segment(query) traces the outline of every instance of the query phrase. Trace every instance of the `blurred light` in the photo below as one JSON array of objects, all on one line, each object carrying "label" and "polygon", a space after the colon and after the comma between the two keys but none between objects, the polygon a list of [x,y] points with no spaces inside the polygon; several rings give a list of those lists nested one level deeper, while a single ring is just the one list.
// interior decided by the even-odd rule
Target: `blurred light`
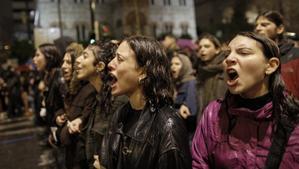
[{"label": "blurred light", "polygon": [[30,18],[34,18],[35,14],[35,12],[36,11],[32,10],[30,12]]},{"label": "blurred light", "polygon": [[288,36],[294,37],[295,35],[296,37],[296,33],[294,32],[286,32],[285,34]]},{"label": "blurred light", "polygon": [[90,42],[90,44],[92,44],[96,42],[95,39],[91,39]]},{"label": "blurred light", "polygon": [[55,28],[50,28],[49,32],[50,30],[50,33],[54,33],[55,32]]},{"label": "blurred light", "polygon": [[10,48],[10,46],[9,45],[5,45],[4,48],[5,50],[9,50]]}]

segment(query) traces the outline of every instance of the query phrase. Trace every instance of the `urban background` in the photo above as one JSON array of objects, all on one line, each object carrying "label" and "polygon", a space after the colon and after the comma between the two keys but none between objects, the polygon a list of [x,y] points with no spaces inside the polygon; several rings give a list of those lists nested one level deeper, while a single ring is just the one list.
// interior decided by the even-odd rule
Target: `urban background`
[{"label": "urban background", "polygon": [[0,63],[6,62],[8,56],[11,59],[15,58],[20,64],[25,63],[29,58],[33,56],[34,48],[40,44],[46,42],[52,42],[60,37],[71,38],[80,42],[87,43],[91,38],[109,37],[120,38],[127,35],[134,34],[140,34],[153,36],[158,38],[165,33],[172,33],[180,38],[195,39],[203,32],[208,32],[214,34],[221,40],[227,40],[236,32],[244,30],[252,30],[255,19],[258,13],[267,10],[276,10],[283,14],[287,22],[287,30],[299,34],[299,23],[290,21],[296,21],[299,16],[299,5],[298,0],[209,0],[2,0],[0,8],[0,47],[1,51]]}]

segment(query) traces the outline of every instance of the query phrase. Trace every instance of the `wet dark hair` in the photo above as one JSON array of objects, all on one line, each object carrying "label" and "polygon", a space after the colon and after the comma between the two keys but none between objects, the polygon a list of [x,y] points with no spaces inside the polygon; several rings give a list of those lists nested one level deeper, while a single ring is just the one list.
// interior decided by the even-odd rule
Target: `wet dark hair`
[{"label": "wet dark hair", "polygon": [[123,39],[130,47],[134,52],[136,56],[137,63],[139,67],[143,68],[146,74],[146,78],[143,79],[141,83],[145,97],[150,103],[156,106],[162,106],[165,104],[171,104],[172,102],[173,87],[171,83],[170,63],[160,43],[157,41],[151,38],[143,36],[134,36]]},{"label": "wet dark hair", "polygon": [[[280,75],[280,65],[277,70],[270,75],[269,80],[269,89],[271,93],[272,97],[273,107],[273,111],[272,116],[274,121],[274,125],[276,126],[273,130],[272,140],[272,144],[270,150],[271,151],[275,152],[275,155],[271,155],[271,157],[268,157],[266,164],[267,168],[276,168],[279,164],[281,160],[290,134],[294,127],[298,123],[299,103],[291,94],[287,94],[285,88],[284,83]],[[268,38],[257,34],[252,32],[241,32],[235,36],[243,36],[254,40],[258,42],[261,46],[264,56],[268,59],[273,57],[280,58],[280,54],[279,49],[275,42]],[[228,91],[227,95],[226,93],[225,102],[227,106],[227,97],[230,95]],[[229,126],[229,129],[232,129],[232,126]]]},{"label": "wet dark hair", "polygon": [[62,61],[62,57],[59,53],[58,49],[57,48],[54,44],[46,43],[44,44],[40,44],[38,48],[45,57],[47,63],[46,64],[46,70],[49,71],[53,69],[54,68],[59,68],[61,65]]},{"label": "wet dark hair", "polygon": [[197,45],[202,39],[207,39],[211,41],[214,45],[216,49],[220,49],[221,48],[221,44],[219,40],[213,35],[208,33],[203,33],[198,39],[196,42]]},{"label": "wet dark hair", "polygon": [[118,44],[115,43],[111,41],[106,42],[100,41],[98,41],[86,47],[90,49],[95,57],[95,60],[94,65],[95,65],[100,62],[103,62],[105,65],[104,69],[100,72],[99,71],[99,75],[103,83],[102,86],[101,90],[99,94],[100,97],[99,106],[102,112],[106,115],[109,113],[112,107],[111,97],[111,83],[110,85],[111,80],[111,76],[109,72],[108,64],[113,58],[115,54]]}]

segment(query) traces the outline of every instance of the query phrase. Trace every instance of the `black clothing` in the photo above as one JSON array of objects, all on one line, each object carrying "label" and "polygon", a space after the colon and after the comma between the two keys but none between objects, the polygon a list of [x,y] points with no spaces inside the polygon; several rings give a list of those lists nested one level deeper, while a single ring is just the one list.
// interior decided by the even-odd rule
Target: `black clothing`
[{"label": "black clothing", "polygon": [[117,111],[115,113],[112,118],[108,131],[103,140],[101,149],[100,160],[100,164],[109,169],[186,169],[191,169],[191,159],[188,141],[188,137],[184,122],[173,108],[166,106],[156,108],[148,104],[145,107],[143,111],[141,111],[137,121],[125,132],[124,129],[127,125],[125,121],[130,112],[130,103],[127,103]]},{"label": "black clothing", "polygon": [[247,108],[251,110],[257,110],[261,108],[266,104],[272,100],[272,96],[271,93],[268,93],[264,95],[256,98],[250,99],[242,98],[242,97],[238,95],[236,100],[237,104],[237,107],[242,107]]},{"label": "black clothing", "polygon": [[44,92],[46,111],[47,113],[46,118],[47,124],[50,125],[57,126],[54,124],[56,124],[55,120],[56,114],[60,114],[62,111],[64,114],[64,97],[66,94],[66,87],[64,82],[62,79],[62,72],[58,69],[55,68],[50,76],[45,79],[46,84],[47,88],[45,92]]}]

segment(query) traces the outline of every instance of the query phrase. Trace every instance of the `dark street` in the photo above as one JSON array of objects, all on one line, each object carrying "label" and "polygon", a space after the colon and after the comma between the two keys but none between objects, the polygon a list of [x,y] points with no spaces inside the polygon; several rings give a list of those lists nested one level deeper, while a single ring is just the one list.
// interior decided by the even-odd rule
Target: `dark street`
[{"label": "dark street", "polygon": [[0,168],[3,169],[39,169],[43,167],[38,167],[39,157],[41,153],[41,149],[38,145],[38,141],[37,136],[38,128],[34,127],[33,123],[32,118],[17,118],[13,120],[0,120],[0,159],[1,157]]}]

